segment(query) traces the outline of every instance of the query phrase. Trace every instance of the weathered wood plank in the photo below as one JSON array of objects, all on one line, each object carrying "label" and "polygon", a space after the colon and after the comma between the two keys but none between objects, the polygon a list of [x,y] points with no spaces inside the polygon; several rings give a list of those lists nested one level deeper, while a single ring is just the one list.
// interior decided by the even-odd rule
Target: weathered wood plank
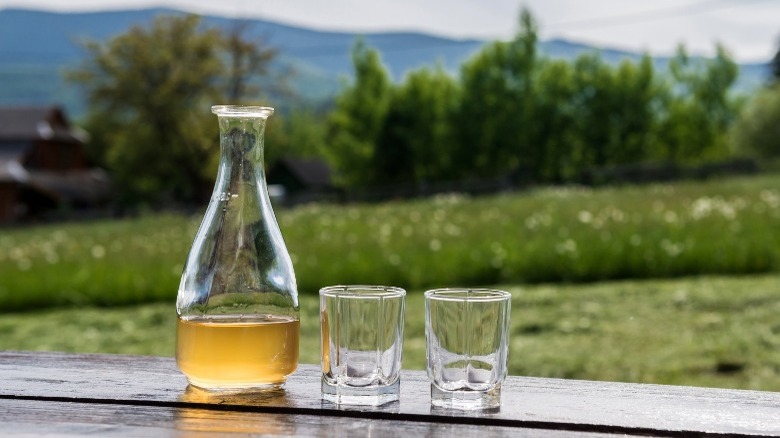
[{"label": "weathered wood plank", "polygon": [[468,413],[431,408],[428,381],[423,371],[405,371],[402,376],[401,401],[373,409],[339,407],[320,400],[319,368],[311,365],[302,365],[290,379],[284,392],[270,395],[215,396],[187,387],[186,380],[177,370],[172,358],[108,355],[79,355],[55,353],[0,352],[0,398],[86,401],[90,402],[134,404],[165,407],[182,407],[239,411],[431,422],[436,422],[614,433],[685,435],[691,434],[780,435],[780,394],[765,392],[536,378],[510,377],[504,385],[500,411],[485,413]]},{"label": "weathered wood plank", "polygon": [[5,437],[20,436],[67,436],[92,435],[104,437],[149,436],[244,436],[248,435],[299,436],[365,436],[380,437],[417,436],[477,436],[489,438],[544,436],[552,438],[607,438],[614,435],[593,433],[492,426],[456,425],[443,423],[413,422],[342,417],[326,417],[314,415],[292,415],[251,412],[239,412],[192,408],[178,408],[154,406],[139,406],[69,402],[54,402],[35,400],[0,399],[0,434]]}]

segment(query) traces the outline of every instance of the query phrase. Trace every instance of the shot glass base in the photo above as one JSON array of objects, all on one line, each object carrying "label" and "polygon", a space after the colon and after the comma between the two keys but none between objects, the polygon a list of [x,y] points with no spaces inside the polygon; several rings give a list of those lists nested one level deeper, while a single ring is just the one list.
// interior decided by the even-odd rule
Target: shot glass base
[{"label": "shot glass base", "polygon": [[323,379],[321,384],[322,394],[322,399],[336,404],[351,405],[378,406],[398,400],[400,391],[400,380],[396,380],[393,384],[386,386],[357,387],[329,384]]},{"label": "shot glass base", "polygon": [[433,406],[452,409],[467,410],[473,410],[494,409],[500,407],[500,396],[501,390],[500,385],[485,391],[463,390],[450,391],[442,390],[435,385],[431,385],[431,402]]}]

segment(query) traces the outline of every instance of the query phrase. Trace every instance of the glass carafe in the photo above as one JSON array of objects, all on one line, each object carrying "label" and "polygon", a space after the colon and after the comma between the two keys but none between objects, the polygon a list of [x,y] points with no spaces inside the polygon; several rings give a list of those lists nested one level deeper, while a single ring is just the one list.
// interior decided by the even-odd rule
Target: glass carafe
[{"label": "glass carafe", "polygon": [[192,385],[210,390],[259,390],[279,388],[297,367],[299,335],[299,306],[296,281],[291,261],[273,212],[266,184],[263,164],[265,123],[274,109],[254,106],[214,106],[211,111],[218,116],[221,154],[217,178],[211,199],[186,261],[178,292],[177,303],[178,318],[176,356],[177,364]]}]

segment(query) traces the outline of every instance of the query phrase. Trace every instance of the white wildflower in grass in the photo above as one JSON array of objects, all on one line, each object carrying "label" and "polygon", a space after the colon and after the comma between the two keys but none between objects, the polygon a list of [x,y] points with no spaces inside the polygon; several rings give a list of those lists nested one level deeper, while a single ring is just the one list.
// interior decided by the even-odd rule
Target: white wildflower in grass
[{"label": "white wildflower in grass", "polygon": [[400,266],[401,262],[401,257],[397,254],[390,254],[388,257],[388,261],[391,265],[396,266]]},{"label": "white wildflower in grass", "polygon": [[610,207],[609,210],[611,219],[615,222],[621,223],[625,221],[626,219],[626,213],[619,209],[614,207]]},{"label": "white wildflower in grass", "polygon": [[491,222],[495,220],[500,219],[502,215],[501,211],[496,208],[490,208],[481,211],[480,217],[479,219],[483,221],[489,221]]},{"label": "white wildflower in grass", "polygon": [[421,216],[420,212],[415,210],[409,213],[409,220],[414,223],[420,221],[421,217]]},{"label": "white wildflower in grass", "polygon": [[57,253],[52,251],[53,252],[47,252],[45,256],[45,259],[47,263],[52,264],[57,264],[60,260],[58,255]]},{"label": "white wildflower in grass", "polygon": [[10,259],[19,261],[25,257],[25,253],[21,248],[17,247],[14,248],[10,250],[8,254],[9,254]]},{"label": "white wildflower in grass", "polygon": [[441,242],[437,239],[431,239],[429,243],[429,249],[434,252],[436,252],[440,250],[442,246]]},{"label": "white wildflower in grass", "polygon": [[590,224],[593,220],[593,214],[587,210],[583,210],[578,213],[578,219],[581,223],[586,224]]},{"label": "white wildflower in grass", "polygon": [[740,197],[736,197],[731,200],[731,202],[732,206],[737,210],[743,210],[749,206],[749,202],[745,199]]},{"label": "white wildflower in grass", "polygon": [[550,214],[546,212],[536,212],[531,215],[525,218],[524,223],[527,229],[532,230],[541,227],[549,227],[552,223],[552,218]]},{"label": "white wildflower in grass", "polygon": [[383,223],[380,227],[380,233],[379,233],[381,238],[389,238],[392,234],[392,225],[388,223]]},{"label": "white wildflower in grass", "polygon": [[719,211],[724,218],[730,220],[731,220],[735,219],[736,215],[736,210],[732,205],[727,203],[724,203],[720,205]]},{"label": "white wildflower in grass", "polygon": [[507,252],[502,243],[497,241],[491,243],[490,247],[492,255],[490,263],[493,268],[498,269],[502,267],[507,256]]},{"label": "white wildflower in grass", "polygon": [[759,198],[771,209],[776,209],[780,207],[780,193],[775,190],[765,189],[760,192]]},{"label": "white wildflower in grass", "polygon": [[106,254],[106,248],[101,245],[94,245],[89,251],[89,253],[93,255],[91,256],[97,259],[102,259]]},{"label": "white wildflower in grass", "polygon": [[433,217],[433,219],[438,222],[441,222],[445,220],[446,216],[446,211],[443,209],[438,209],[434,212]]},{"label": "white wildflower in grass", "polygon": [[729,201],[719,196],[709,197],[704,197],[698,198],[692,202],[690,208],[690,215],[693,219],[698,220],[712,216],[714,214],[718,214],[728,220],[734,220],[739,210],[745,209],[748,205],[747,201],[742,198],[737,197]]},{"label": "white wildflower in grass", "polygon": [[671,210],[668,210],[664,212],[663,216],[663,220],[668,223],[671,224],[676,224],[678,221],[678,217],[677,213]]},{"label": "white wildflower in grass", "polygon": [[51,239],[55,242],[61,243],[66,241],[69,238],[68,233],[63,230],[57,230],[51,234]]},{"label": "white wildflower in grass", "polygon": [[668,239],[662,239],[660,243],[661,248],[666,252],[668,256],[672,257],[676,257],[682,253],[686,245],[680,242],[676,243]]},{"label": "white wildflower in grass", "polygon": [[629,242],[632,246],[640,246],[642,242],[642,240],[641,236],[637,234],[634,234],[630,237]]},{"label": "white wildflower in grass", "polygon": [[707,217],[711,214],[713,207],[713,203],[710,197],[703,197],[695,200],[691,203],[690,209],[690,213],[691,217],[695,220],[699,220]]},{"label": "white wildflower in grass", "polygon": [[456,237],[461,235],[461,231],[459,227],[451,223],[449,223],[444,226],[444,233],[450,236]]},{"label": "white wildflower in grass", "polygon": [[436,205],[454,205],[460,203],[464,200],[464,196],[460,194],[454,193],[450,193],[452,194],[447,194],[437,195],[432,198],[432,202]]},{"label": "white wildflower in grass", "polygon": [[577,243],[572,239],[567,239],[564,241],[556,244],[555,248],[556,252],[563,255],[568,254],[576,254],[578,250]]}]

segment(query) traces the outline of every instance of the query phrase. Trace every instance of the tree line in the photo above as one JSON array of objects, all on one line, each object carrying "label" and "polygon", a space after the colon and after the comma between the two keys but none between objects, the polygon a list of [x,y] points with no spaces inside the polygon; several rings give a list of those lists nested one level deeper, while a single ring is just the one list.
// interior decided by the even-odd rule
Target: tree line
[{"label": "tree line", "polygon": [[625,61],[616,66],[603,61],[597,53],[583,54],[572,61],[549,59],[537,51],[537,26],[530,12],[523,11],[517,36],[511,41],[490,43],[463,65],[457,78],[446,73],[441,67],[425,68],[409,73],[401,83],[394,85],[381,62],[379,53],[358,41],[352,52],[356,80],[337,97],[335,106],[327,119],[327,139],[321,151],[338,171],[342,183],[348,186],[402,182],[430,182],[511,174],[534,182],[562,182],[574,180],[586,169],[645,162],[695,163],[727,157],[731,152],[727,139],[728,129],[738,115],[739,101],[730,93],[739,69],[724,48],[719,45],[714,59],[692,59],[681,46],[669,63],[667,72],[658,71],[648,55],[637,62]]},{"label": "tree line", "polygon": [[[538,52],[538,28],[532,14],[525,9],[520,15],[518,32],[512,40],[488,43],[452,76],[440,66],[412,71],[396,84],[384,67],[379,53],[358,39],[352,50],[354,77],[332,103],[316,109],[304,107],[274,116],[267,133],[269,160],[283,154],[324,157],[333,167],[339,186],[352,187],[450,181],[508,176],[538,183],[575,182],[585,170],[636,163],[695,164],[750,152],[763,156],[780,156],[779,135],[771,135],[780,122],[780,86],[768,87],[751,100],[740,117],[745,98],[734,95],[732,88],[739,68],[721,45],[712,59],[691,58],[682,45],[663,71],[656,67],[649,56],[612,66],[595,53],[584,54],[571,61],[549,58]],[[292,98],[277,67],[275,50],[262,41],[247,40],[240,26],[230,30],[204,28],[197,16],[159,17],[150,27],[137,27],[106,42],[87,42],[87,60],[67,76],[85,89],[90,111],[83,124],[93,137],[88,149],[94,161],[111,171],[124,203],[198,202],[208,196],[217,166],[217,123],[207,109],[215,102],[250,103]]]}]

